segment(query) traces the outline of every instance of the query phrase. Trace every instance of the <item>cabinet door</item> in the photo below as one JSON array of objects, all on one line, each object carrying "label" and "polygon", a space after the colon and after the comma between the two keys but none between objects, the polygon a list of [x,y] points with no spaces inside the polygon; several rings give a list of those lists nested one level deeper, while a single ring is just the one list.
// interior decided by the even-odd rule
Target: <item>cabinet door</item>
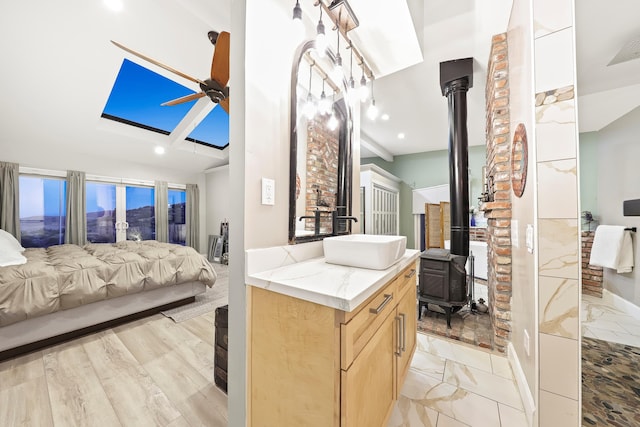
[{"label": "cabinet door", "polygon": [[398,356],[397,374],[398,380],[398,394],[408,371],[410,364],[416,345],[417,323],[417,303],[415,287],[411,286],[403,295],[402,293],[397,308],[398,317],[400,320],[400,356]]},{"label": "cabinet door", "polygon": [[341,385],[342,421],[341,426],[346,427],[369,427],[386,426],[395,402],[396,386],[395,352],[398,350],[396,329],[398,325],[394,310],[385,319],[383,323],[346,371],[342,371]]}]

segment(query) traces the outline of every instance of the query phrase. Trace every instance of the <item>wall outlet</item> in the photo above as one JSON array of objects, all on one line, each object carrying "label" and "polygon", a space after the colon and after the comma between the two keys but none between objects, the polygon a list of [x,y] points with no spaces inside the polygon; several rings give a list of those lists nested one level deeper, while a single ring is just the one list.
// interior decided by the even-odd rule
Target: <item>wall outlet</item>
[{"label": "wall outlet", "polygon": [[525,328],[524,333],[524,349],[527,356],[528,358],[530,355],[530,338],[527,330]]},{"label": "wall outlet", "polygon": [[262,178],[262,205],[275,205],[275,181],[272,179]]}]

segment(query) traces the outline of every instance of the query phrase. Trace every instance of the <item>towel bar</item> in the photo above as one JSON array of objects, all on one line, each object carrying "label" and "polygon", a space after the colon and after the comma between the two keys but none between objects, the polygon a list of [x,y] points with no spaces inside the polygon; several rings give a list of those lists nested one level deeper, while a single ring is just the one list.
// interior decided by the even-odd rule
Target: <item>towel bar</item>
[{"label": "towel bar", "polygon": [[625,231],[629,231],[636,232],[637,230],[637,228],[635,227],[629,227],[625,228]]}]

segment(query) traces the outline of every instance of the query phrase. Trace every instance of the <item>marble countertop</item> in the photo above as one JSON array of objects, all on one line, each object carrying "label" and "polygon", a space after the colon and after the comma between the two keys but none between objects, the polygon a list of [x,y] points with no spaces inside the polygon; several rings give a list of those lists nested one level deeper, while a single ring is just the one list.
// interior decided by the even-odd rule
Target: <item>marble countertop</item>
[{"label": "marble countertop", "polygon": [[253,286],[345,311],[352,311],[385,284],[418,258],[421,252],[417,250],[407,249],[403,257],[396,263],[385,270],[375,270],[350,267],[326,263],[324,257],[318,257],[260,272],[251,273],[247,275],[247,284]]}]

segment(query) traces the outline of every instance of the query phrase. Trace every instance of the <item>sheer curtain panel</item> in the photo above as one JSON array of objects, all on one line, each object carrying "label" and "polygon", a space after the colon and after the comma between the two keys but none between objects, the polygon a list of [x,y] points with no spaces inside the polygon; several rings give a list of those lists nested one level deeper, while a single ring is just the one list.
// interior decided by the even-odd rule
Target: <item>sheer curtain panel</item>
[{"label": "sheer curtain panel", "polygon": [[10,233],[20,241],[19,197],[19,165],[16,163],[0,162],[0,228]]},{"label": "sheer curtain panel", "polygon": [[168,242],[168,185],[166,181],[155,181],[154,201],[155,219],[155,236],[157,241],[162,242]]},{"label": "sheer curtain panel", "polygon": [[85,172],[75,171],[67,171],[67,187],[65,231],[65,243],[81,245],[86,244],[87,238],[86,198],[86,185]]},{"label": "sheer curtain panel", "polygon": [[186,245],[192,247],[197,250],[199,250],[199,193],[197,184],[187,184],[186,189]]}]

